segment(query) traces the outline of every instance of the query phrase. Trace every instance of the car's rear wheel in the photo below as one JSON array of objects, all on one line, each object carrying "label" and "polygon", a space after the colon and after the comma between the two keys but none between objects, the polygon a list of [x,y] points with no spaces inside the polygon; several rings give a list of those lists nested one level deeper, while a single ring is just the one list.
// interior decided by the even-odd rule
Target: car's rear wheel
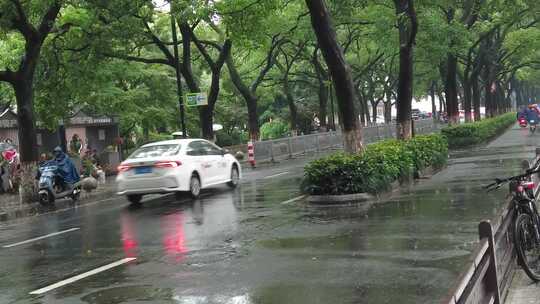
[{"label": "car's rear wheel", "polygon": [[196,199],[200,196],[201,189],[201,185],[200,178],[195,174],[193,174],[190,179],[190,184],[189,193],[191,197],[191,198]]},{"label": "car's rear wheel", "polygon": [[134,194],[136,195],[127,195],[127,198],[129,202],[133,205],[137,205],[141,203],[142,197],[142,195],[138,194]]},{"label": "car's rear wheel", "polygon": [[228,186],[232,188],[236,188],[237,187],[239,183],[240,177],[239,171],[236,165],[233,165],[232,169],[231,167],[231,179],[227,184]]}]

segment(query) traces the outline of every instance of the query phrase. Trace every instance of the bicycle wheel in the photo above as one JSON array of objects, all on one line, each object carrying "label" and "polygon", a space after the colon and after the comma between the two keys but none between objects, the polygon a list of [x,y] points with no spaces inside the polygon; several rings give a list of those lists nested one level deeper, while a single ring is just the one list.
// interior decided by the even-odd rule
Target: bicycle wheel
[{"label": "bicycle wheel", "polygon": [[524,214],[519,214],[516,220],[514,228],[514,241],[516,248],[519,263],[528,276],[535,282],[540,281],[540,247],[535,238],[535,234],[533,221],[530,215],[522,213]]}]

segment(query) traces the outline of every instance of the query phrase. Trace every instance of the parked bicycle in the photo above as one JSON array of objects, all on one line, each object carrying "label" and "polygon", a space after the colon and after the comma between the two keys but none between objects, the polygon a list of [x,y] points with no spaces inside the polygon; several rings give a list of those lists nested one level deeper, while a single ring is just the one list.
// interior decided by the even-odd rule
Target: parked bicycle
[{"label": "parked bicycle", "polygon": [[532,168],[527,170],[524,174],[501,179],[497,178],[492,184],[485,186],[488,192],[498,189],[504,184],[508,183],[510,192],[512,196],[511,204],[514,212],[515,212],[513,232],[513,239],[518,257],[518,261],[528,276],[534,281],[540,281],[540,216],[536,204],[536,200],[534,191],[536,186],[532,179],[532,175],[540,173],[540,158]]}]

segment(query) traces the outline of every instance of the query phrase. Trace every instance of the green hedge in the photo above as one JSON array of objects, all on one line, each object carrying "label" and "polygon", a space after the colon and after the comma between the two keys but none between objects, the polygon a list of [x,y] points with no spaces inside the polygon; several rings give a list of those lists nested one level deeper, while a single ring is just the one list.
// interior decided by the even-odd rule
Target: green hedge
[{"label": "green hedge", "polygon": [[350,194],[366,192],[373,193],[386,189],[401,176],[410,174],[411,170],[420,170],[430,166],[440,167],[447,161],[448,149],[446,139],[440,135],[428,135],[426,136],[418,136],[408,141],[388,140],[368,146],[362,154],[354,155],[339,153],[311,162],[305,168],[305,174],[302,186],[304,192],[313,195],[333,195]]},{"label": "green hedge", "polygon": [[456,148],[479,144],[485,142],[494,137],[516,122],[516,113],[512,112],[495,117],[479,121],[479,122],[468,123],[451,126],[444,128],[441,132],[447,139],[450,148]]}]

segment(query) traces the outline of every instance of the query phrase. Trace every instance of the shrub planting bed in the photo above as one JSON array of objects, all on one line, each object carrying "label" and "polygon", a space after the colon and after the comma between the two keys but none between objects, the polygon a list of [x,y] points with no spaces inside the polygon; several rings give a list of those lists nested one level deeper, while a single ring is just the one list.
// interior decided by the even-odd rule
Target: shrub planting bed
[{"label": "shrub planting bed", "polygon": [[447,127],[442,129],[441,132],[447,139],[450,148],[459,148],[482,143],[487,141],[496,136],[516,122],[516,113],[512,112],[477,122],[461,124]]},{"label": "shrub planting bed", "polygon": [[441,167],[445,164],[448,154],[448,146],[445,137],[438,134],[419,136],[407,141],[389,140],[370,145],[361,154],[353,155],[338,153],[311,162],[305,168],[305,175],[302,187],[304,192],[311,195],[340,195],[362,193],[375,193],[389,188],[393,182],[402,176],[408,176],[413,170],[418,171],[430,167]]}]

